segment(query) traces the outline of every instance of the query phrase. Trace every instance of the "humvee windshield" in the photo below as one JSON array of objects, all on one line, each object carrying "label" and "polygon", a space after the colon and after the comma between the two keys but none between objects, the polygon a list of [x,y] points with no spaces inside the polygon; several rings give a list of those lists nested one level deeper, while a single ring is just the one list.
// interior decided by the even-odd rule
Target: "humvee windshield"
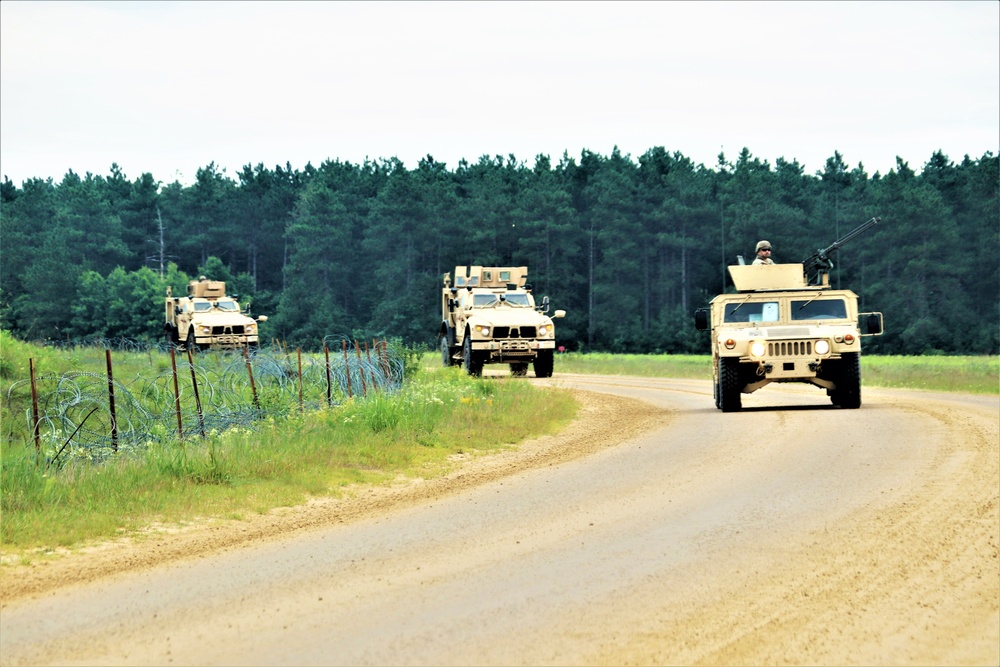
[{"label": "humvee windshield", "polygon": [[235,301],[227,300],[217,301],[217,307],[221,310],[229,312],[239,312],[239,307]]},{"label": "humvee windshield", "polygon": [[810,300],[791,300],[791,320],[797,320],[846,319],[847,315],[846,302],[842,299],[814,299]]},{"label": "humvee windshield", "polygon": [[779,320],[778,301],[756,302],[748,302],[744,301],[739,303],[727,303],[725,307],[725,322],[775,322]]},{"label": "humvee windshield", "polygon": [[193,304],[195,312],[207,312],[211,310],[212,304],[208,302],[196,302]]}]

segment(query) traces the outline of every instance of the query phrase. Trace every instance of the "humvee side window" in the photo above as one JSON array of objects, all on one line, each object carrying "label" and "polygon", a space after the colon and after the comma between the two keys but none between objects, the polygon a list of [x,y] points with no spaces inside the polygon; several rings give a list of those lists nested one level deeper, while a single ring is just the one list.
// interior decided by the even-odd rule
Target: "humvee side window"
[{"label": "humvee side window", "polygon": [[768,302],[751,302],[729,303],[725,304],[725,322],[774,322],[779,320],[778,304],[775,300]]},{"label": "humvee side window", "polygon": [[501,271],[500,274],[500,281],[504,283],[509,283],[510,281],[510,271]]},{"label": "humvee side window", "polygon": [[847,319],[847,310],[845,301],[841,299],[814,299],[810,300],[791,300],[791,320],[797,320]]}]

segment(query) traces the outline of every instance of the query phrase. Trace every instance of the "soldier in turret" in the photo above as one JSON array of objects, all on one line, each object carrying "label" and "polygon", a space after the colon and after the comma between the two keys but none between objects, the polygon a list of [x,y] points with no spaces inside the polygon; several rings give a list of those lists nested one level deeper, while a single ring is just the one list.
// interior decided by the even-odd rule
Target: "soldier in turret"
[{"label": "soldier in turret", "polygon": [[760,240],[756,246],[756,258],[753,262],[753,265],[771,265],[775,263],[771,258],[771,244],[766,240]]}]

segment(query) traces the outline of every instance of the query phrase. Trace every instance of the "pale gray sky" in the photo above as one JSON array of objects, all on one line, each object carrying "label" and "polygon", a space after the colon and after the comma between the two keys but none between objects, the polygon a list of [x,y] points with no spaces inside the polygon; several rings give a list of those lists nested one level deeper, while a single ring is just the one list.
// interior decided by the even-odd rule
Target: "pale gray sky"
[{"label": "pale gray sky", "polygon": [[918,172],[936,149],[955,160],[1000,152],[1000,3],[992,0],[969,2],[410,2],[35,2],[4,0],[0,5],[0,171],[18,185],[32,177],[61,179],[67,171],[107,175],[116,161],[131,181],[147,171],[160,181],[190,183],[197,169],[214,162],[232,177],[245,164],[306,166],[334,158],[355,163],[396,156],[410,169],[427,153],[453,170],[459,160],[511,154],[530,165],[537,154],[578,157],[584,148],[606,156],[616,147],[635,158],[656,145],[713,168],[720,149],[733,161],[744,146],[763,160],[797,159],[811,175],[837,150],[851,168],[862,162],[869,174],[894,168],[897,154]]}]

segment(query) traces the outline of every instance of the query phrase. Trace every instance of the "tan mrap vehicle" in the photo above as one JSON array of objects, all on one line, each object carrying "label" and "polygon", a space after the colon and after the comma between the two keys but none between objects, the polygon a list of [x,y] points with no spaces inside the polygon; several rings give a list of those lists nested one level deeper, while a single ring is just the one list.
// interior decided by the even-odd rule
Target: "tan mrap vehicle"
[{"label": "tan mrap vehicle", "polygon": [[[752,393],[773,382],[809,383],[825,390],[833,404],[852,410],[861,406],[860,338],[883,333],[883,316],[880,312],[858,313],[858,295],[849,290],[834,290],[829,287],[828,272],[832,265],[827,256],[840,245],[836,244],[800,264],[744,265],[728,266],[729,272],[738,293],[719,295],[712,300],[709,307],[695,311],[696,328],[711,331],[713,374],[716,406],[725,412],[739,411],[742,407],[741,394]],[[819,284],[809,285],[805,273],[812,268],[818,268]]]},{"label": "tan mrap vehicle", "polygon": [[527,267],[501,267],[455,266],[454,281],[450,273],[445,273],[442,294],[442,320],[438,336],[444,367],[462,365],[470,375],[481,375],[484,364],[509,364],[513,375],[526,375],[529,363],[533,364],[536,377],[552,377],[554,361],[555,341],[553,318],[565,317],[565,310],[556,310],[550,318],[548,296],[537,306],[527,282]]},{"label": "tan mrap vehicle", "polygon": [[267,316],[260,316],[256,320],[243,312],[235,297],[226,296],[225,282],[208,280],[202,277],[198,280],[189,282],[187,297],[173,297],[171,287],[167,286],[165,306],[166,321],[164,329],[167,342],[176,345],[183,344],[188,350],[212,348],[236,349],[245,347],[254,348],[259,346],[258,322],[266,322]]}]

